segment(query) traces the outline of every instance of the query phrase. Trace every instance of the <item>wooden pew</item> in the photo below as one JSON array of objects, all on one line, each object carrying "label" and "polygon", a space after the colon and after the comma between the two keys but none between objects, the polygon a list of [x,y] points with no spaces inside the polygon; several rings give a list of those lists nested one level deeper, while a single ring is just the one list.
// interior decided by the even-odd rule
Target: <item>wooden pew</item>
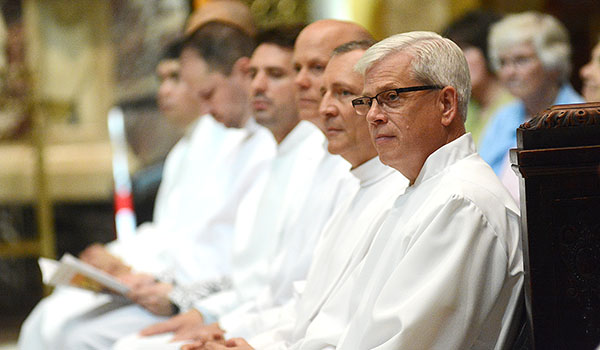
[{"label": "wooden pew", "polygon": [[595,349],[600,343],[600,103],[554,106],[517,128],[517,149],[511,149],[511,166],[520,178],[520,189],[525,279],[524,293],[530,346],[535,349]]}]

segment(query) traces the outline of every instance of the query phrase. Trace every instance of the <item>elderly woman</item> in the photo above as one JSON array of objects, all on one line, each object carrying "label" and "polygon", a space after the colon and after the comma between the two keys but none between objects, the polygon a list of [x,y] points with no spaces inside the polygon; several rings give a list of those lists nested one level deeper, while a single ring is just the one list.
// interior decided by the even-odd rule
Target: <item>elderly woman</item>
[{"label": "elderly woman", "polygon": [[582,67],[580,71],[580,76],[582,80],[583,84],[582,91],[583,96],[587,102],[600,102],[600,40],[593,49],[590,60],[587,64]]},{"label": "elderly woman", "polygon": [[488,40],[492,64],[501,82],[517,99],[514,103],[508,104],[497,112],[481,140],[479,152],[483,159],[487,161],[499,176],[507,165],[507,154],[509,149],[516,146],[516,128],[539,112],[553,105],[583,102],[582,96],[578,95],[569,83],[571,68],[570,55],[571,51],[568,32],[564,26],[552,16],[536,12],[524,12],[524,13],[509,15],[492,26]]}]

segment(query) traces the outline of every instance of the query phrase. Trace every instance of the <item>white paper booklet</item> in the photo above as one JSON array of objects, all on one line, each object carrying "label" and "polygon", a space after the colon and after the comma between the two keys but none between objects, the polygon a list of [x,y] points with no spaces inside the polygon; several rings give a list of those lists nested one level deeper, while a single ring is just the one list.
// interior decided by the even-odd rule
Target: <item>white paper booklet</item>
[{"label": "white paper booklet", "polygon": [[43,283],[54,286],[67,285],[85,289],[97,292],[102,292],[115,293],[123,295],[129,293],[129,287],[105,272],[94,267],[67,253],[59,261],[45,258],[39,258],[38,262],[42,273]]}]

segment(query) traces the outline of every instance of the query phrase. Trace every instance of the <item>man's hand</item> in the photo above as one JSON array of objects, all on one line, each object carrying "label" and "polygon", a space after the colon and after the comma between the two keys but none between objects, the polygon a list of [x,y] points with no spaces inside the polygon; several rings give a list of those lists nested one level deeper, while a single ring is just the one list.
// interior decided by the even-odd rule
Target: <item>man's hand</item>
[{"label": "man's hand", "polygon": [[130,272],[131,268],[125,264],[122,260],[112,254],[101,244],[96,243],[87,247],[80,255],[80,259],[85,262],[114,276],[118,277]]},{"label": "man's hand", "polygon": [[234,338],[229,340],[228,340],[223,344],[219,342],[203,341],[199,341],[189,344],[183,345],[181,349],[184,350],[247,350],[254,350],[244,339],[240,338]]},{"label": "man's hand", "polygon": [[127,273],[119,276],[119,280],[126,285],[131,289],[138,289],[143,287],[152,285],[158,283],[155,278],[155,277],[149,274],[145,273]]},{"label": "man's hand", "polygon": [[193,309],[187,312],[173,317],[163,322],[158,323],[148,327],[144,329],[140,332],[140,335],[147,336],[165,333],[170,332],[174,332],[176,335],[180,332],[184,332],[188,329],[191,329],[200,325],[204,325],[202,315],[196,310]]},{"label": "man's hand", "polygon": [[224,331],[219,327],[218,323],[213,323],[208,325],[199,325],[195,327],[191,327],[187,328],[175,333],[172,341],[187,340],[210,341],[224,343]]},{"label": "man's hand", "polygon": [[157,315],[168,316],[173,314],[172,304],[169,299],[169,294],[173,287],[172,284],[160,282],[156,282],[152,276],[144,274],[130,274],[121,279],[124,283],[130,287],[130,291],[127,296],[129,298],[134,302],[140,305]]}]

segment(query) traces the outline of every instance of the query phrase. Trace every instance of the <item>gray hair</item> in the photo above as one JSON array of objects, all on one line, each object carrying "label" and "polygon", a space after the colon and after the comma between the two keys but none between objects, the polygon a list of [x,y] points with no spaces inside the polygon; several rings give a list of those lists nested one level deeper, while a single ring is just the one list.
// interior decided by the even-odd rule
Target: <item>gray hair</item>
[{"label": "gray hair", "polygon": [[468,104],[471,92],[471,82],[467,62],[461,49],[452,41],[433,32],[415,31],[394,35],[379,42],[368,49],[355,66],[355,70],[363,74],[376,63],[391,54],[401,52],[405,52],[413,56],[411,63],[411,77],[426,85],[452,86],[456,89],[458,98],[458,111],[464,121],[466,121]]},{"label": "gray hair", "polygon": [[489,48],[492,66],[497,71],[500,67],[500,54],[514,45],[530,42],[535,48],[537,54],[545,69],[559,72],[559,78],[561,82],[568,81],[571,71],[571,47],[568,32],[564,25],[553,16],[532,11],[508,15],[503,19],[492,26],[489,36]]}]

